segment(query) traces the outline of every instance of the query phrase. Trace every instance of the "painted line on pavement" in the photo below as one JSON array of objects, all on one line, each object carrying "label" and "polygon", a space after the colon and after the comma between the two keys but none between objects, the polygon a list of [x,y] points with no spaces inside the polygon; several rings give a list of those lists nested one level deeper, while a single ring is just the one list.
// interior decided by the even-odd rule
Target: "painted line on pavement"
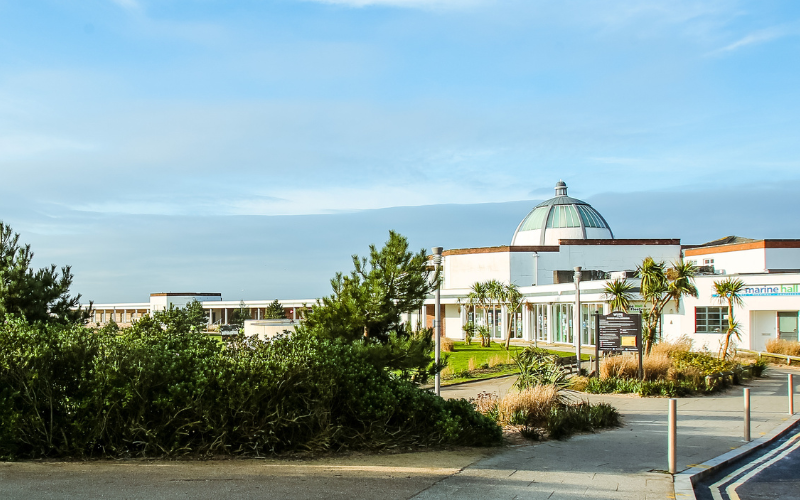
[{"label": "painted line on pavement", "polygon": [[[726,492],[731,500],[740,500],[740,498],[736,492],[736,489],[754,476],[768,467],[772,465],[800,447],[800,442],[797,442],[790,448],[784,451],[776,457],[769,461],[761,465],[726,488]],[[792,439],[796,440],[800,433]]]},{"label": "painted line on pavement", "polygon": [[[759,458],[758,460],[748,463],[729,474],[720,480],[714,483],[710,487],[711,493],[714,500],[724,500],[722,493],[722,486],[734,480],[738,477],[750,470],[757,467],[767,461],[770,464],[774,462],[770,459],[777,454],[781,453],[784,449],[795,444],[800,437],[800,433],[797,433],[789,440],[781,446]],[[726,493],[729,498],[733,499],[730,488],[726,488]],[[742,479],[735,483],[737,486],[742,484]],[[748,478],[753,476],[746,477]]]}]

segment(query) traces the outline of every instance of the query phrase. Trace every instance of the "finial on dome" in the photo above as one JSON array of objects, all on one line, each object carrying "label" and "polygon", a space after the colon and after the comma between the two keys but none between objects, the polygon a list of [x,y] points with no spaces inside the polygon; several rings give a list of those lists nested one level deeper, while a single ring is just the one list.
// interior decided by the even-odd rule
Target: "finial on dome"
[{"label": "finial on dome", "polygon": [[564,180],[559,180],[555,187],[555,195],[558,196],[566,196],[567,194],[567,185],[562,181]]}]

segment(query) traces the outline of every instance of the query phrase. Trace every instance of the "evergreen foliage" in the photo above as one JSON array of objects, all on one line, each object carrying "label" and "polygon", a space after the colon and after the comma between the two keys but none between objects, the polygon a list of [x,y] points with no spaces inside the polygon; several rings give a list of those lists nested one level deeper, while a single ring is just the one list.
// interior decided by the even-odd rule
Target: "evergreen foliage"
[{"label": "evergreen foliage", "polygon": [[64,266],[58,271],[56,265],[35,270],[30,266],[34,255],[29,245],[19,246],[19,233],[13,233],[11,227],[0,221],[0,323],[10,316],[24,317],[28,322],[59,323],[63,324],[83,323],[89,319],[91,304],[89,309],[78,308],[81,295],[71,296],[69,292],[73,278],[70,266]]},{"label": "evergreen foliage", "polygon": [[190,303],[187,304],[185,310],[187,321],[192,331],[200,332],[208,330],[208,316],[201,303],[194,298]]},{"label": "evergreen foliage", "polygon": [[139,320],[123,334],[73,325],[42,324],[30,325],[17,318],[0,325],[0,458],[75,457],[136,457],[231,454],[254,456],[290,451],[316,451],[447,444],[492,445],[501,442],[501,430],[493,421],[477,413],[465,400],[444,400],[375,366],[365,351],[350,343],[297,333],[268,342],[240,337],[224,346],[203,333],[192,331],[185,310],[174,308]]},{"label": "evergreen foliage", "polygon": [[265,319],[285,319],[286,317],[285,311],[283,307],[276,298],[265,310]]},{"label": "evergreen foliage", "polygon": [[403,321],[403,315],[420,309],[426,296],[434,290],[439,277],[429,266],[425,250],[415,253],[409,251],[407,239],[391,230],[389,239],[380,250],[371,244],[369,259],[353,255],[354,269],[348,276],[338,272],[331,281],[333,294],[318,301],[307,314],[299,330],[320,338],[341,340],[368,354],[375,366],[399,373],[401,377],[421,383],[441,367],[433,366],[430,357],[433,347],[432,332],[428,329],[416,330]]}]

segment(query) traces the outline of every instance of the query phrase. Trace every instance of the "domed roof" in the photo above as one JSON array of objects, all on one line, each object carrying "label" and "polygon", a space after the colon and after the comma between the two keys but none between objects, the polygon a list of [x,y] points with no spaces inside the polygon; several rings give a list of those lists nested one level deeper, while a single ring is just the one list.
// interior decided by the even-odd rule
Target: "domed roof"
[{"label": "domed roof", "polygon": [[547,245],[558,245],[560,239],[613,239],[613,233],[604,218],[592,207],[586,202],[567,196],[567,186],[562,180],[556,184],[555,191],[556,196],[537,205],[522,221],[516,230],[511,244],[528,246]]}]

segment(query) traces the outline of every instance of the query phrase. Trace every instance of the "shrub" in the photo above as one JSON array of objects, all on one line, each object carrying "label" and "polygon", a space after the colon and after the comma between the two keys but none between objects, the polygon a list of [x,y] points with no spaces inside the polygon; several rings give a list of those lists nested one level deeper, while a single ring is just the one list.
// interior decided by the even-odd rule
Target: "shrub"
[{"label": "shrub", "polygon": [[675,342],[670,342],[662,341],[654,345],[651,352],[653,354],[662,354],[671,357],[673,353],[680,352],[689,352],[692,350],[693,342],[688,336],[683,336]]},{"label": "shrub", "polygon": [[454,346],[454,342],[452,339],[446,338],[441,338],[440,347],[441,345],[441,351],[446,352],[454,352],[455,350]]},{"label": "shrub", "polygon": [[770,353],[780,354],[792,356],[800,356],[800,342],[794,341],[790,341],[779,339],[773,339],[768,341],[766,347],[766,351]]},{"label": "shrub", "polygon": [[477,369],[477,365],[476,361],[474,357],[470,357],[468,360],[468,370],[472,371]]},{"label": "shrub", "polygon": [[586,386],[585,392],[598,394],[619,393],[636,393],[643,397],[652,396],[681,397],[696,392],[712,392],[725,386],[725,381],[711,387],[706,387],[704,379],[697,385],[692,381],[672,381],[668,380],[642,381],[631,379],[610,378],[605,379],[591,378]]},{"label": "shrub", "polygon": [[605,357],[600,364],[600,378],[604,379],[609,378],[638,378],[638,359],[636,356],[621,354],[623,355],[614,355]]},{"label": "shrub", "polygon": [[735,368],[736,364],[730,361],[720,359],[705,353],[693,352],[680,352],[672,354],[673,364],[677,370],[683,370],[691,367],[697,369],[704,375],[708,375],[718,372],[729,371]]},{"label": "shrub", "polygon": [[527,347],[517,353],[514,359],[520,372],[514,386],[521,390],[537,385],[555,385],[563,388],[568,384],[566,374],[562,367],[556,363],[556,356],[543,349],[532,347]]},{"label": "shrub", "polygon": [[530,387],[518,393],[510,393],[501,399],[496,395],[485,392],[470,401],[477,411],[506,425],[518,426],[521,434],[527,438],[538,439],[546,435],[555,439],[563,439],[577,432],[593,431],[597,429],[619,425],[619,415],[616,409],[605,403],[593,405],[584,401],[573,403],[562,398],[559,387],[552,385],[539,385]]},{"label": "shrub", "polygon": [[760,358],[753,363],[751,365],[752,372],[755,377],[761,377],[766,369],[768,365],[766,359]]},{"label": "shrub", "polygon": [[672,366],[672,362],[669,356],[663,352],[652,352],[649,356],[645,356],[643,360],[643,373],[644,379],[650,381],[667,379],[668,373]]},{"label": "shrub", "polygon": [[164,456],[230,454],[255,456],[290,451],[312,451],[448,444],[485,445],[500,443],[501,430],[494,421],[474,411],[467,401],[446,401],[387,370],[376,367],[372,354],[362,345],[299,334],[266,342],[239,337],[225,347],[204,334],[161,325],[146,317],[120,335],[79,327],[31,326],[19,321],[0,325],[0,458]]},{"label": "shrub", "polygon": [[559,404],[561,400],[558,387],[554,385],[535,385],[516,393],[512,392],[508,394],[498,402],[498,421],[502,424],[506,424],[533,426],[542,426],[546,421],[552,407]]},{"label": "shrub", "polygon": [[607,403],[601,403],[594,405],[583,401],[576,404],[553,407],[548,417],[546,429],[550,438],[557,439],[564,439],[578,432],[590,432],[599,428],[619,426],[619,414],[617,410]]}]

